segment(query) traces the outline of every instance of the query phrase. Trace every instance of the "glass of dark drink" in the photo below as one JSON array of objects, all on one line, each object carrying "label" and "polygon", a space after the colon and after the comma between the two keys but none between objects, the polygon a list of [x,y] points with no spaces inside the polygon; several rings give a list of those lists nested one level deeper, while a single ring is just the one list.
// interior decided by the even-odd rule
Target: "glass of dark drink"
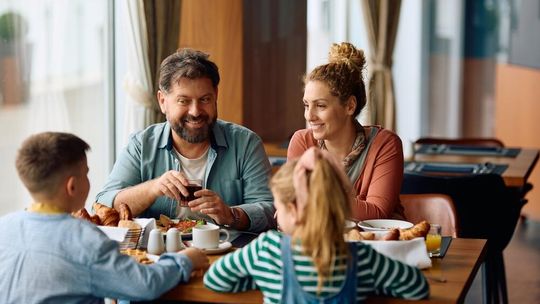
[{"label": "glass of dark drink", "polygon": [[188,186],[185,186],[189,193],[188,196],[183,196],[185,195],[181,194],[181,198],[180,203],[179,201],[180,206],[187,207],[189,202],[196,199],[198,197],[195,197],[194,193],[200,190],[202,190],[202,180],[200,179],[189,179],[188,182]]}]

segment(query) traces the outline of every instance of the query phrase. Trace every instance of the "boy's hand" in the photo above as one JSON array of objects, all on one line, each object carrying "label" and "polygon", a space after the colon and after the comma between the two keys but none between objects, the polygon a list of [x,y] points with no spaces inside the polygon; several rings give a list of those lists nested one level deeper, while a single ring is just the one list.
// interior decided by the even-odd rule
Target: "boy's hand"
[{"label": "boy's hand", "polygon": [[205,253],[201,250],[197,248],[192,247],[183,250],[179,252],[185,255],[192,261],[193,265],[193,270],[203,269],[207,269],[209,266],[209,260]]}]

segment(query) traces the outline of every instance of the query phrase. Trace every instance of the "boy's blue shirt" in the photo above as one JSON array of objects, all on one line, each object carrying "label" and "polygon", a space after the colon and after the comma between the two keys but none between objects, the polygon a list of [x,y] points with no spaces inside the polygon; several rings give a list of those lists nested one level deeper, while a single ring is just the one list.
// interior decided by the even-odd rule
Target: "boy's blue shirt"
[{"label": "boy's blue shirt", "polygon": [[192,262],[184,254],[167,254],[162,256],[159,261],[151,265],[141,265],[128,256],[120,254],[118,243],[109,239],[94,225],[84,220],[74,218],[68,214],[49,215],[23,211],[0,216],[0,283],[0,303],[103,303],[103,297],[133,300],[149,300],[157,297],[179,283],[188,281],[192,270]]}]

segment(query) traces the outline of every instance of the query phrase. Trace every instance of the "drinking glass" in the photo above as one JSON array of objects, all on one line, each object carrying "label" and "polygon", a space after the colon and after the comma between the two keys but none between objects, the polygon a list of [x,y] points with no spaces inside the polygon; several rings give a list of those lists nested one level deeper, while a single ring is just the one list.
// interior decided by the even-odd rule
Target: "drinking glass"
[{"label": "drinking glass", "polygon": [[441,226],[437,224],[430,224],[430,229],[426,237],[426,247],[428,251],[430,257],[437,256],[439,256],[441,247],[442,236],[441,235]]},{"label": "drinking glass", "polygon": [[188,207],[188,202],[196,199],[198,197],[195,197],[194,193],[200,190],[202,190],[202,186],[203,182],[201,179],[189,179],[188,182],[188,186],[185,186],[189,193],[187,197],[182,194],[180,195],[181,197],[179,204],[182,207]]}]

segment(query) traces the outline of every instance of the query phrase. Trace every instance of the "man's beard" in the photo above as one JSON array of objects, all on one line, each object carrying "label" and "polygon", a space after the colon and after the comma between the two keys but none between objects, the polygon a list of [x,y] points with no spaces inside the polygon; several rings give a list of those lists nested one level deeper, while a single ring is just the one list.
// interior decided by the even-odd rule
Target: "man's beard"
[{"label": "man's beard", "polygon": [[[200,143],[205,141],[209,139],[211,129],[212,129],[215,124],[217,118],[215,116],[210,122],[209,115],[201,115],[196,117],[189,115],[182,116],[178,124],[171,123],[171,127],[176,134],[181,138],[185,140],[190,143]],[[185,126],[186,121],[201,121],[201,120],[205,122],[200,128],[194,129]]]}]

